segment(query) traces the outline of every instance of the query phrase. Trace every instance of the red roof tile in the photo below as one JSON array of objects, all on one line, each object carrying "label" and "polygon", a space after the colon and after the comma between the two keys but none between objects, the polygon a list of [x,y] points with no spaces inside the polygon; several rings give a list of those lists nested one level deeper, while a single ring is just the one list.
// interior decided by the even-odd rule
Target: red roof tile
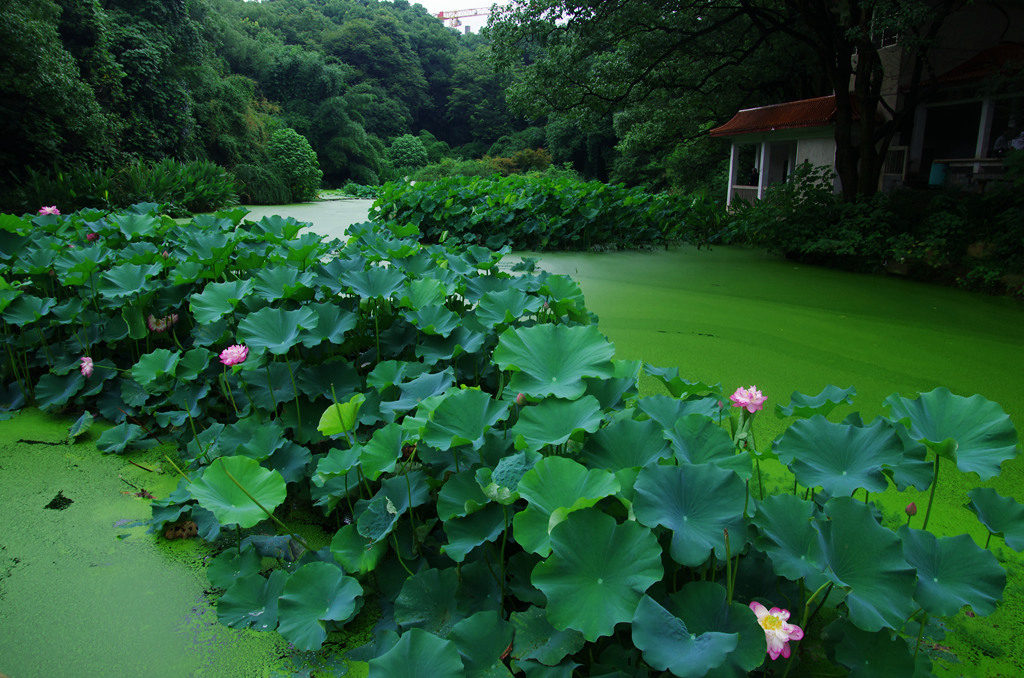
[{"label": "red roof tile", "polygon": [[725,137],[743,134],[788,129],[819,127],[829,125],[834,121],[836,113],[835,95],[826,96],[742,110],[737,113],[726,123],[709,131],[710,136]]}]

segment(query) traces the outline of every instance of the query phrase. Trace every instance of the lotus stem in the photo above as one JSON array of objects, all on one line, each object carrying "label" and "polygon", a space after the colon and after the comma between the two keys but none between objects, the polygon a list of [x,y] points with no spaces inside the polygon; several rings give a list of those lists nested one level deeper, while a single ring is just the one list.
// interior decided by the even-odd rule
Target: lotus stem
[{"label": "lotus stem", "polygon": [[276,396],[274,392],[271,376],[269,368],[269,362],[265,364],[265,368],[267,377],[267,383],[271,396],[274,406],[273,411],[276,417],[278,405],[276,400]]},{"label": "lotus stem", "polygon": [[295,534],[279,519],[269,511],[236,479],[226,467],[222,464],[222,469],[229,479],[274,522],[308,551],[315,552],[304,539],[297,534]]},{"label": "lotus stem", "polygon": [[832,589],[834,582],[830,581],[826,581],[809,597],[804,607],[803,615],[800,626],[801,629],[805,629],[809,619],[808,611],[811,604],[823,590],[828,589],[818,606],[815,609],[814,613],[809,616],[812,620],[826,600]]},{"label": "lotus stem", "polygon": [[918,633],[915,646],[914,657],[915,661],[918,654],[923,636],[924,630],[929,619],[928,613],[925,613],[923,618],[920,623],[919,633]]},{"label": "lotus stem", "polygon": [[406,564],[400,553],[400,549],[396,537],[392,531],[392,540],[395,551],[396,556],[403,569],[411,576],[414,576],[414,574],[411,570]]},{"label": "lotus stem", "polygon": [[933,478],[930,490],[928,505],[923,524],[921,529],[926,531],[929,520],[939,473],[940,461],[937,453],[934,464],[934,471]]},{"label": "lotus stem", "polygon": [[504,609],[504,605],[506,586],[506,570],[505,551],[507,539],[508,525],[509,524],[507,510],[507,506],[502,504],[503,516],[503,525],[502,540],[500,552],[500,559],[501,581],[500,580],[502,608]]},{"label": "lotus stem", "polygon": [[302,432],[302,421],[298,390],[290,361],[286,352],[285,357],[286,363],[293,388],[294,400],[296,407],[297,429],[300,436]]},{"label": "lotus stem", "polygon": [[181,477],[188,482],[191,482],[190,478],[182,471],[168,455],[164,454],[164,457]]},{"label": "lotus stem", "polygon": [[[989,531],[987,535],[984,547],[987,551],[989,548],[989,546],[992,535],[992,531]],[[909,518],[908,521],[909,523]]]},{"label": "lotus stem", "polygon": [[53,360],[43,334],[42,329],[39,325],[36,326],[39,336],[40,344],[43,349],[46,356],[48,365],[52,368],[53,366]]},{"label": "lotus stem", "polygon": [[227,369],[227,365],[223,365],[222,386],[226,395],[227,395],[234,411],[237,419],[239,416],[238,408],[234,399],[232,391],[228,382]]},{"label": "lotus stem", "polygon": [[727,596],[727,606],[731,605],[733,596],[733,582],[732,575],[731,552],[731,547],[728,529],[723,529],[724,534],[726,554],[726,574]]}]

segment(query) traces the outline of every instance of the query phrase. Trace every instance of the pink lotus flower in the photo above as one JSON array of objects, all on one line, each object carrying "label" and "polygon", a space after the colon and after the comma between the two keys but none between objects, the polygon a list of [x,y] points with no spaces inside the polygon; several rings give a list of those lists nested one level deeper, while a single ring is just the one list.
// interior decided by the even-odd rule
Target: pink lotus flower
[{"label": "pink lotus flower", "polygon": [[99,238],[99,237],[98,233],[92,232],[86,234],[86,240],[90,242],[95,241]]},{"label": "pink lotus flower", "polygon": [[769,610],[755,600],[748,605],[756,616],[759,624],[765,632],[768,654],[772,660],[776,660],[779,656],[786,658],[790,657],[789,641],[795,641],[803,638],[804,632],[800,627],[788,623],[790,611],[774,607]]},{"label": "pink lotus flower", "polygon": [[60,212],[55,204],[50,206],[44,206],[39,209],[38,212],[39,215],[60,215]]},{"label": "pink lotus flower", "polygon": [[80,370],[82,375],[87,378],[93,374],[94,368],[94,364],[92,358],[87,356],[83,356],[80,360]]},{"label": "pink lotus flower", "polygon": [[219,356],[222,363],[226,366],[231,366],[242,363],[246,360],[249,350],[247,346],[243,345],[232,345],[222,351]]},{"label": "pink lotus flower", "polygon": [[764,403],[767,398],[753,384],[749,389],[739,388],[729,397],[733,406],[736,407],[746,408],[748,412],[753,413],[762,409]]},{"label": "pink lotus flower", "polygon": [[167,331],[172,326],[178,322],[179,317],[176,312],[158,319],[155,316],[150,314],[147,319],[147,326],[151,332],[160,333]]}]

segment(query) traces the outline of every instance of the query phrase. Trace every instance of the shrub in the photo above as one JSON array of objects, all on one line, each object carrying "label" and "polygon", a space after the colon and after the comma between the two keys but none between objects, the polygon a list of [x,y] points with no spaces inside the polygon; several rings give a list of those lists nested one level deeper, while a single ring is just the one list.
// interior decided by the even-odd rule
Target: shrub
[{"label": "shrub", "polygon": [[414,169],[428,165],[428,153],[421,139],[409,134],[394,138],[386,152],[388,160],[397,171],[401,172],[407,169]]},{"label": "shrub", "polygon": [[266,205],[289,203],[291,197],[290,192],[284,182],[272,169],[258,165],[245,164],[237,166],[233,169],[240,201],[245,204]]},{"label": "shrub", "polygon": [[291,128],[284,128],[275,131],[272,135],[267,147],[267,152],[276,173],[283,181],[288,189],[291,201],[303,201],[315,199],[317,195],[323,175],[314,152],[307,139]]},{"label": "shrub", "polygon": [[461,160],[450,158],[444,158],[440,162],[428,165],[414,171],[410,175],[410,179],[418,182],[453,177],[478,177],[489,176],[495,173],[494,169],[484,160]]}]

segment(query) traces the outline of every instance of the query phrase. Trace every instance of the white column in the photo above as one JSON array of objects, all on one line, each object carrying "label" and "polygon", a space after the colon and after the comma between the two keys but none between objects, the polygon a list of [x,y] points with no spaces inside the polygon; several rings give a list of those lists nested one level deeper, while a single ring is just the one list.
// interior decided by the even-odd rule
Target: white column
[{"label": "white column", "polygon": [[[989,146],[989,142],[994,111],[994,106],[991,98],[985,98],[982,102],[976,146],[974,157],[979,158],[985,157],[986,152]],[[978,173],[981,169],[980,164],[975,163],[973,172]]]},{"label": "white column", "polygon": [[758,200],[762,200],[767,183],[767,173],[769,165],[769,145],[767,141],[761,141],[758,174],[758,185],[757,196]]},{"label": "white column", "polygon": [[735,183],[735,176],[738,153],[738,147],[734,140],[731,144],[729,162],[729,166],[727,184],[727,208],[731,205],[731,201],[733,197],[733,187]]}]

